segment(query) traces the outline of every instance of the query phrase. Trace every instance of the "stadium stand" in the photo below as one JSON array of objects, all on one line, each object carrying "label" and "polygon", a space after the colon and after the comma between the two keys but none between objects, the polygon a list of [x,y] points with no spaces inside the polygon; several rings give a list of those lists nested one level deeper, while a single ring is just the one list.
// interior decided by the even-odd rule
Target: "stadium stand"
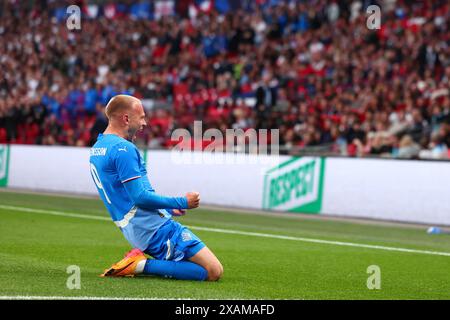
[{"label": "stadium stand", "polygon": [[379,156],[413,159],[448,159],[450,146],[450,6],[446,0],[426,1],[377,1],[382,8],[382,24],[379,30],[367,29],[365,9],[375,1],[284,1],[280,0],[238,1],[231,0],[159,2],[145,1],[77,1],[83,13],[81,30],[68,31],[66,7],[72,2],[44,0],[40,1],[1,1],[0,10],[0,143],[89,146],[107,125],[103,110],[108,100],[117,93],[132,94],[142,100],[147,111],[149,126],[139,136],[139,145],[151,148],[171,148],[171,132],[177,128],[192,128],[193,120],[203,120],[203,128],[280,129],[281,152],[292,154],[329,154],[349,156]]}]

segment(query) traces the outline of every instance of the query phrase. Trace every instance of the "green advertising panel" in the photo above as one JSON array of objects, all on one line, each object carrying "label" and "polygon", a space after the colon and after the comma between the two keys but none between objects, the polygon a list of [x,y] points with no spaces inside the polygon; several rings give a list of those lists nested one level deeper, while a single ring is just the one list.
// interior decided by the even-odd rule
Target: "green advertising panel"
[{"label": "green advertising panel", "polygon": [[306,213],[320,213],[322,205],[323,185],[325,165],[325,158],[311,157],[294,157],[269,170],[265,176],[263,198],[263,209],[291,212]]},{"label": "green advertising panel", "polygon": [[6,187],[8,183],[9,162],[9,158],[10,148],[8,145],[0,145],[0,187]]}]

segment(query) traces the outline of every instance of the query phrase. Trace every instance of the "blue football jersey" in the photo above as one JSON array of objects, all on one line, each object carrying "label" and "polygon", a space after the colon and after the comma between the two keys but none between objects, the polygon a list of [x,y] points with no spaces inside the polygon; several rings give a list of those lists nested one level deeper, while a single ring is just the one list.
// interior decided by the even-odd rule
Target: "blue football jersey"
[{"label": "blue football jersey", "polygon": [[163,209],[153,210],[146,210],[136,207],[126,190],[124,184],[131,180],[139,178],[142,179],[144,187],[150,191],[154,191],[148,179],[147,174],[146,165],[141,156],[139,151],[135,145],[127,140],[113,134],[99,134],[97,141],[90,151],[90,169],[92,178],[97,188],[98,192],[112,219],[115,223],[122,231],[125,237],[133,247],[138,248],[143,251],[147,249],[151,238],[158,228],[170,219],[171,215],[168,211]]}]

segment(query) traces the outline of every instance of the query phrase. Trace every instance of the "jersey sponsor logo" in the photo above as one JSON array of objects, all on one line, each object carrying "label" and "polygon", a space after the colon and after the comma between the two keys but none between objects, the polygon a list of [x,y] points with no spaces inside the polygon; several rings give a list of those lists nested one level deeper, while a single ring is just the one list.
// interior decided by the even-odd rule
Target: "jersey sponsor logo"
[{"label": "jersey sponsor logo", "polygon": [[9,163],[9,159],[10,147],[7,145],[0,145],[0,187],[6,187],[8,183]]},{"label": "jersey sponsor logo", "polygon": [[127,148],[125,147],[121,147],[123,148],[118,148],[118,151],[123,151],[127,152]]},{"label": "jersey sponsor logo", "polygon": [[276,167],[269,170],[265,176],[263,198],[263,208],[271,210],[307,213],[319,213],[322,205],[323,182],[325,163],[325,158],[309,157],[294,157]]},{"label": "jersey sponsor logo", "polygon": [[93,156],[105,156],[107,151],[107,148],[91,148],[90,151],[90,155]]}]

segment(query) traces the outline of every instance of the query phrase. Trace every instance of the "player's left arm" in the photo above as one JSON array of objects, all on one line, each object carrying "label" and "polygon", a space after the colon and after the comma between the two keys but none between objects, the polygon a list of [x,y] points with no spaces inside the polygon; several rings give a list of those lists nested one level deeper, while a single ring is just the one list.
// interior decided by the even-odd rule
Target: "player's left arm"
[{"label": "player's left arm", "polygon": [[[172,216],[182,216],[186,214],[186,210],[182,209],[177,209],[165,208],[166,211]],[[156,192],[154,188],[152,186],[148,178],[148,176],[144,175],[146,176],[142,176],[142,179],[145,190],[146,189],[153,192]]]},{"label": "player's left arm", "polygon": [[147,177],[142,177],[139,165],[139,155],[137,149],[124,146],[116,146],[114,158],[114,162],[119,178],[128,194],[137,207],[151,210],[156,209],[178,209],[180,210],[189,208],[188,199],[185,197],[167,197],[155,193],[153,189],[146,186],[146,181]]},{"label": "player's left arm", "polygon": [[143,178],[139,177],[125,182],[123,185],[129,196],[135,204],[138,207],[151,210],[158,209],[176,209],[180,210],[188,208],[188,201],[186,197],[169,197],[160,195],[156,193],[145,188],[143,184]]}]

